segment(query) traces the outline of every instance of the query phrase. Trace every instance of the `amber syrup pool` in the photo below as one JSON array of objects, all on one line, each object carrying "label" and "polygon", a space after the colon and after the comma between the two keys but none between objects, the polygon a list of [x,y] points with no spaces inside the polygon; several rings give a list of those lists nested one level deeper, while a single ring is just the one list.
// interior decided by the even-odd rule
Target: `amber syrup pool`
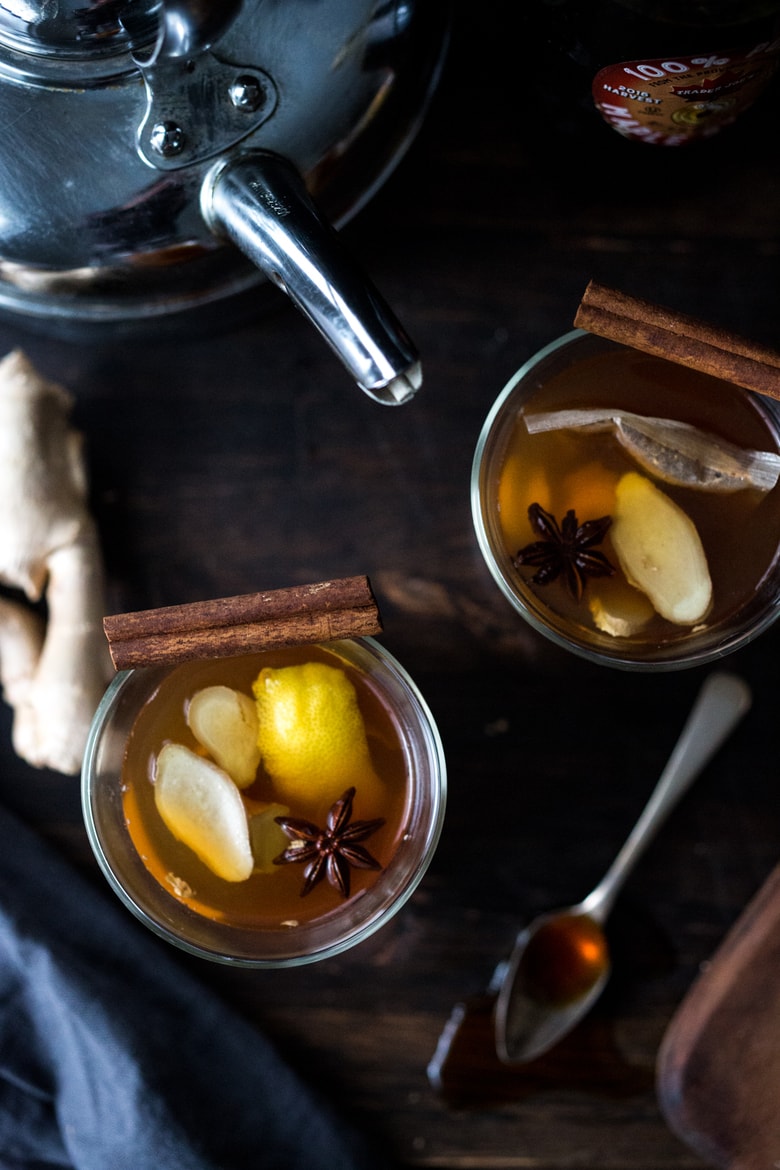
[{"label": "amber syrup pool", "polygon": [[[670,362],[627,349],[619,348],[582,358],[534,389],[532,402],[523,406],[505,443],[499,469],[490,486],[506,553],[509,558],[538,537],[528,520],[528,507],[536,501],[560,520],[572,508],[580,524],[612,513],[616,483],[626,472],[636,471],[653,478],[611,434],[562,429],[530,434],[524,420],[524,413],[604,408],[684,422],[745,449],[778,453],[778,433],[767,404],[733,385]],[[750,487],[727,494],[657,481],[658,485],[696,525],[706,557],[712,582],[712,604],[694,632],[726,630],[760,600],[761,588],[777,563],[780,532],[780,485],[767,492]],[[549,610],[549,620],[562,634],[580,642],[605,638],[593,615],[605,610],[641,616],[636,629],[607,630],[613,644],[640,658],[642,649],[685,641],[691,637],[692,627],[671,622],[656,612],[647,617],[645,599],[624,577],[608,531],[599,548],[617,570],[611,578],[587,580],[582,598],[576,601],[561,578],[545,585],[532,584],[533,568],[521,565],[508,571],[519,594],[528,596],[532,606]]]},{"label": "amber syrup pool", "polygon": [[[154,803],[154,761],[165,742],[181,743],[197,753],[201,750],[187,724],[186,709],[191,696],[205,686],[224,685],[252,696],[252,685],[261,669],[318,661],[342,669],[353,684],[365,726],[374,771],[381,781],[381,797],[375,784],[369,801],[363,800],[357,784],[352,821],[384,817],[385,823],[363,843],[383,869],[388,865],[408,819],[409,791],[405,751],[400,727],[370,678],[336,653],[319,646],[301,646],[235,658],[189,662],[171,670],[138,715],[129,737],[122,768],[123,809],[129,834],[148,871],[172,897],[198,913],[240,928],[284,928],[319,919],[344,909],[342,895],[324,879],[302,898],[303,865],[297,863],[266,867],[243,881],[225,881],[214,874],[189,847],[178,841],[164,824]],[[261,763],[254,783],[241,791],[250,811],[278,799]],[[331,801],[320,799],[290,808],[290,816],[303,817],[323,827]],[[378,870],[351,870],[350,905],[377,879]],[[340,790],[332,793],[333,802],[343,794]]]},{"label": "amber syrup pool", "polygon": [[606,972],[609,962],[606,938],[600,926],[589,915],[571,914],[557,917],[541,925],[533,935],[522,957],[520,973],[524,992],[540,1004],[561,1007],[574,1002],[589,992]]}]

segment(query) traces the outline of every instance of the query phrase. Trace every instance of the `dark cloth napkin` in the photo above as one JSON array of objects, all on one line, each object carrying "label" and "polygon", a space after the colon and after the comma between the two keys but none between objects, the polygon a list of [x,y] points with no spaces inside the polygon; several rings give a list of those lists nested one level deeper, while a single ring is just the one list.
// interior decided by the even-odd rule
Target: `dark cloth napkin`
[{"label": "dark cloth napkin", "polygon": [[106,887],[105,895],[39,835],[14,815],[0,808],[0,1167],[4,1170],[48,1170],[53,1167],[95,1170],[359,1170],[386,1165],[351,1126],[346,1124],[285,1064],[268,1039],[168,955],[168,946],[135,921]]}]

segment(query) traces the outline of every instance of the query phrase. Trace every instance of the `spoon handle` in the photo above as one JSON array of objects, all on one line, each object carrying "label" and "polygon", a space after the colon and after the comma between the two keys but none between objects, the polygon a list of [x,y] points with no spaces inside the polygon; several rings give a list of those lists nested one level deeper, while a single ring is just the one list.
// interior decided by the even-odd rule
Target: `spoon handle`
[{"label": "spoon handle", "polygon": [[749,708],[752,700],[750,689],[744,680],[729,672],[715,672],[706,678],[670,757],[647,804],[622,848],[602,880],[581,905],[582,911],[601,923],[605,920],[623,883],[665,819]]}]

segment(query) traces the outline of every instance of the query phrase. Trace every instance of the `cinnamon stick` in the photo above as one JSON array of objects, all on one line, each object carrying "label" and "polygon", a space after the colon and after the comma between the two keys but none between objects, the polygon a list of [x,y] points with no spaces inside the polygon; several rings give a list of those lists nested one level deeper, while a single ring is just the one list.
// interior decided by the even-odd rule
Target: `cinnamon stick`
[{"label": "cinnamon stick", "polygon": [[712,326],[695,317],[673,311],[591,281],[586,289],[574,319],[575,327],[719,378],[773,399],[780,400],[780,352],[752,342],[728,331]]},{"label": "cinnamon stick", "polygon": [[108,616],[102,620],[113,664],[117,670],[150,665],[173,664],[196,658],[228,657],[281,646],[379,634],[382,630],[381,618],[368,578],[362,575],[308,585]]}]

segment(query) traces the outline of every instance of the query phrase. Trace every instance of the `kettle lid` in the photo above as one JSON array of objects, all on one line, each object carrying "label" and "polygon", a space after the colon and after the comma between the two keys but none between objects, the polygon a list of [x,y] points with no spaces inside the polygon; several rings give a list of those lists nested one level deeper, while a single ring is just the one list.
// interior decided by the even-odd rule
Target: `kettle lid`
[{"label": "kettle lid", "polygon": [[[132,39],[123,19],[123,10],[134,7],[123,0],[0,0],[0,42],[9,48],[39,56],[78,56],[105,55],[128,50]],[[145,21],[149,27],[149,36],[154,36],[155,22],[147,10]],[[146,10],[152,6],[145,4]]]},{"label": "kettle lid", "polygon": [[240,0],[94,0],[0,0],[0,45],[39,57],[90,58],[129,52],[148,63],[159,57],[183,57],[203,51],[219,38],[241,7]]}]

